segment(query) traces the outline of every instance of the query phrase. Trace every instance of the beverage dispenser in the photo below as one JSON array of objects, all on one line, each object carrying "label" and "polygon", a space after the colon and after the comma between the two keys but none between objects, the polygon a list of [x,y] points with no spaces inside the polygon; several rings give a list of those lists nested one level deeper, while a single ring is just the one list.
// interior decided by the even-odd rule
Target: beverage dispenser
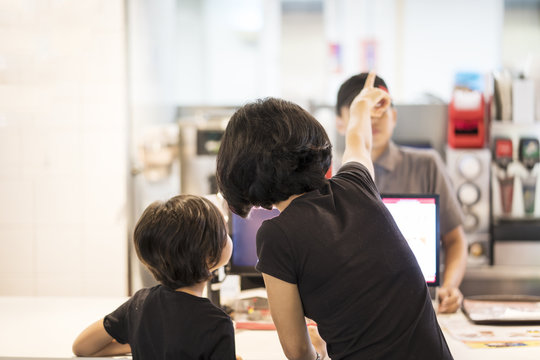
[{"label": "beverage dispenser", "polygon": [[535,114],[534,98],[536,89],[532,86],[533,79],[513,76],[508,72],[501,72],[493,75],[495,92],[494,97],[494,113],[490,128],[490,143],[493,155],[491,188],[493,231],[493,264],[504,265],[538,266],[540,262],[540,193],[537,189],[540,187],[540,114]]}]

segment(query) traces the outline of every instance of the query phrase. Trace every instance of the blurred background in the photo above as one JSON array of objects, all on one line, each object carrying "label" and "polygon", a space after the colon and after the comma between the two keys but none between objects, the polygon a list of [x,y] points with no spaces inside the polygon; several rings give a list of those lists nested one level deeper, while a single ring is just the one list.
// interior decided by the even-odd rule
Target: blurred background
[{"label": "blurred background", "polygon": [[[509,78],[538,80],[540,49],[540,0],[378,0],[0,0],[0,295],[61,296],[125,296],[149,281],[132,252],[130,241],[134,223],[148,203],[184,192],[212,193],[212,145],[234,108],[257,98],[271,96],[293,100],[310,111],[321,121],[336,144],[340,143],[333,126],[335,97],[340,83],[358,72],[375,69],[387,82],[400,114],[395,139],[402,143],[424,142],[440,151],[451,171],[461,153],[448,152],[448,108],[457,85],[463,86],[463,78],[474,78],[477,85],[469,87],[490,99],[498,74],[503,73]],[[488,185],[480,185],[481,199],[487,204],[480,217],[490,223],[478,230],[471,227],[471,240],[480,229],[483,233],[472,266],[510,265],[540,268],[538,259],[495,258],[498,211],[507,226],[523,226],[524,217],[534,234],[538,212],[495,210],[490,194],[490,134],[479,147],[489,156],[482,158]],[[499,122],[493,132],[518,142],[521,136],[540,137],[539,110],[528,127],[518,127],[488,108],[483,118]],[[500,246],[509,242],[518,254],[538,251],[540,236],[515,233],[504,226]],[[513,246],[523,239],[527,248]],[[201,151],[194,139],[205,146]]]}]

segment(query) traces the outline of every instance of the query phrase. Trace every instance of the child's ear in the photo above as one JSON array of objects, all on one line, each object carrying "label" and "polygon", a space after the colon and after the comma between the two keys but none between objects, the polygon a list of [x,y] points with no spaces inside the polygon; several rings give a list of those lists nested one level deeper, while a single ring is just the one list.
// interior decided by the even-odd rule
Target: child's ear
[{"label": "child's ear", "polygon": [[211,272],[220,268],[221,267],[225,266],[229,261],[232,255],[233,246],[232,241],[229,235],[227,235],[226,238],[226,243],[221,252],[220,257],[217,263],[212,266],[209,262],[210,261],[206,262],[209,264],[209,269]]}]

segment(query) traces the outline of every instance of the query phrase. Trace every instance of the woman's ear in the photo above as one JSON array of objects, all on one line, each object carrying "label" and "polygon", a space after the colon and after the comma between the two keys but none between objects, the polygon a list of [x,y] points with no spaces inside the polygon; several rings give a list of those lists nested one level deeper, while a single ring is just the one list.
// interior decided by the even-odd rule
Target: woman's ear
[{"label": "woman's ear", "polygon": [[233,246],[232,241],[229,235],[227,235],[226,242],[225,246],[224,246],[220,255],[220,257],[217,263],[212,266],[208,260],[207,262],[209,268],[209,271],[212,272],[223,266],[225,266],[229,261],[232,255]]}]

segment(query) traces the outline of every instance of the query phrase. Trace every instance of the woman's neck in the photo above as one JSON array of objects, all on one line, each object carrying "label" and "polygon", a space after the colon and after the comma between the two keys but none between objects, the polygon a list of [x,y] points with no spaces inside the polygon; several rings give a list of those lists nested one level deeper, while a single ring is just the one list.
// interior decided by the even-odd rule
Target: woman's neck
[{"label": "woman's neck", "polygon": [[283,212],[290,204],[293,200],[303,195],[304,193],[302,194],[298,194],[292,195],[287,199],[273,205],[281,212]]}]

